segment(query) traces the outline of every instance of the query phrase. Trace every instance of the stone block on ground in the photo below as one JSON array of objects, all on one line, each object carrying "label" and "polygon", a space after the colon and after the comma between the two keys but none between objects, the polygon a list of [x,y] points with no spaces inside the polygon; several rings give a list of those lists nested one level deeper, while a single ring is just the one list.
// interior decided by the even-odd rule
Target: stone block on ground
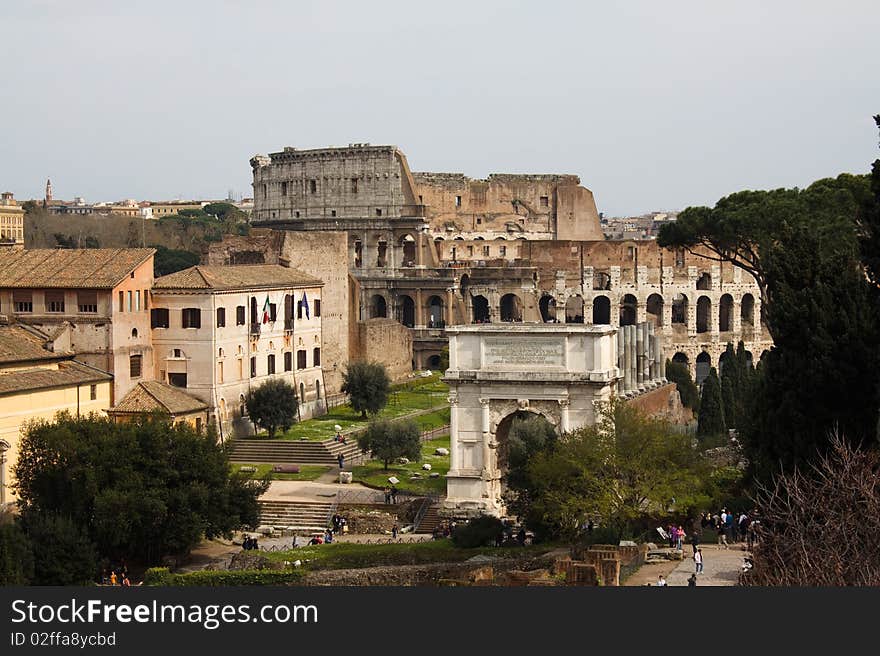
[{"label": "stone block on ground", "polygon": [[444,447],[439,447],[435,449],[435,454],[437,455],[444,456],[448,456],[449,454],[449,449],[448,449]]},{"label": "stone block on ground", "polygon": [[348,484],[352,483],[353,479],[353,472],[349,471],[340,471],[339,476],[339,482],[343,484]]}]

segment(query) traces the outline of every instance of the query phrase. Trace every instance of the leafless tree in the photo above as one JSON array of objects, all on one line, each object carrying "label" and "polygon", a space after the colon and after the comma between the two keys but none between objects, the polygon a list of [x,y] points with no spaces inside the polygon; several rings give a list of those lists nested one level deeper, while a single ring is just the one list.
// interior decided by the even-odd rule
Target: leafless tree
[{"label": "leafless tree", "polygon": [[807,470],[781,473],[771,485],[758,490],[756,501],[760,520],[757,531],[758,540],[754,550],[754,567],[742,578],[745,585],[783,586],[880,586],[880,454],[875,450],[856,448],[834,433],[831,437],[831,449]]}]

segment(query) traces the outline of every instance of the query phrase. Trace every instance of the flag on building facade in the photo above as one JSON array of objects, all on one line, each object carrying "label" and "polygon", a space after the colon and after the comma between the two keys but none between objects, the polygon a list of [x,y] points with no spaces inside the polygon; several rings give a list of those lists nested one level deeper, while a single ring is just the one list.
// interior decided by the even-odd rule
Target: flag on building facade
[{"label": "flag on building facade", "polygon": [[263,309],[262,323],[264,324],[269,322],[270,318],[270,302],[268,293],[264,304]]},{"label": "flag on building facade", "polygon": [[304,309],[305,315],[307,319],[310,319],[310,314],[308,302],[307,297],[305,292],[303,292],[302,301],[301,299],[302,306]]}]

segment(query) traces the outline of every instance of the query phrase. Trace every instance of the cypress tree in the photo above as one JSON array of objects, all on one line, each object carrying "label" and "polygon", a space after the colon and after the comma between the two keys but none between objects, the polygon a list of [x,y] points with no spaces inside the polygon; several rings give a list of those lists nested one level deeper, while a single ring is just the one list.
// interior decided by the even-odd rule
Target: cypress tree
[{"label": "cypress tree", "polygon": [[740,372],[733,345],[728,343],[725,351],[720,358],[721,366],[720,380],[722,401],[724,410],[724,416],[728,427],[734,428],[738,427],[740,397],[741,393],[740,382]]},{"label": "cypress tree", "polygon": [[698,419],[697,436],[702,438],[723,435],[727,432],[724,415],[720,384],[715,368],[713,366],[703,383],[701,402]]}]

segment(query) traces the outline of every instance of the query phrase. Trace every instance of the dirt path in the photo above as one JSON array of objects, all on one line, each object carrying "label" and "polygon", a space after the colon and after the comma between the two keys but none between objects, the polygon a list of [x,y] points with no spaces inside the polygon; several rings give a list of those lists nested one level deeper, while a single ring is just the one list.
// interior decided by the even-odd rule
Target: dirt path
[{"label": "dirt path", "polygon": [[[736,586],[741,569],[743,556],[747,554],[742,545],[735,545],[727,549],[722,549],[715,545],[701,545],[704,561],[704,572],[697,577],[697,586]],[[636,586],[655,585],[661,573],[666,579],[669,586],[687,586],[687,580],[695,570],[691,546],[684,548],[684,559],[680,561],[668,561],[644,565],[624,582],[623,586]]]}]

